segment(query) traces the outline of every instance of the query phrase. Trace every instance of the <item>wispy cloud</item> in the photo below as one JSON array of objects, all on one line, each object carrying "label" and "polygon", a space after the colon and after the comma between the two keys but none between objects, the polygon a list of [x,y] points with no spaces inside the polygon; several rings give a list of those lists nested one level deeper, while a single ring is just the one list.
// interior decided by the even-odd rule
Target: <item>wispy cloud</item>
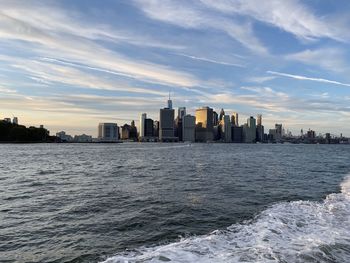
[{"label": "wispy cloud", "polygon": [[276,0],[267,1],[253,0],[248,1],[244,0],[219,0],[217,1],[205,0],[200,1],[209,7],[220,11],[227,14],[237,13],[236,14],[249,16],[259,21],[272,25],[292,34],[299,38],[307,40],[312,40],[320,38],[328,38],[340,41],[349,41],[350,36],[346,24],[342,24],[335,19],[337,18],[324,17],[320,17],[310,11],[308,7],[300,1],[296,0],[286,0],[282,1]]},{"label": "wispy cloud", "polygon": [[345,55],[344,51],[334,47],[332,48],[323,48],[311,50],[309,49],[296,53],[287,55],[285,59],[301,62],[304,64],[320,67],[326,70],[337,72],[349,72],[349,67],[344,59]]},{"label": "wispy cloud", "polygon": [[278,72],[272,71],[267,71],[267,73],[278,76],[290,78],[300,80],[314,81],[318,82],[331,84],[345,86],[350,87],[350,84],[337,81],[320,78],[315,78],[298,75],[296,75],[285,73]]},{"label": "wispy cloud", "polygon": [[160,0],[153,0],[149,1],[141,0],[134,0],[136,4],[148,17],[188,29],[212,29],[226,33],[229,36],[234,39],[253,52],[259,54],[267,54],[268,50],[259,40],[254,34],[252,26],[249,22],[243,22],[233,18],[229,18],[213,14],[212,12],[207,12],[206,9],[200,7],[192,2],[186,1]]},{"label": "wispy cloud", "polygon": [[177,55],[189,58],[195,60],[197,60],[212,63],[227,66],[231,66],[243,68],[246,68],[246,65],[242,64],[226,62],[212,59],[201,57],[193,56],[185,54],[179,53],[175,54]]}]

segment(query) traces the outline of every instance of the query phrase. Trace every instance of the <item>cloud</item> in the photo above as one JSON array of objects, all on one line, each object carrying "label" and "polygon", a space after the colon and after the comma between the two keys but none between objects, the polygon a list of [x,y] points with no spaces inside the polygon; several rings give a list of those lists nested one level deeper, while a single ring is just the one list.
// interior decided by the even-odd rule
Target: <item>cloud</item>
[{"label": "cloud", "polygon": [[343,86],[350,87],[350,84],[337,81],[320,78],[315,78],[298,75],[296,75],[284,73],[272,71],[267,71],[268,74],[272,74],[278,76],[290,78],[300,80],[305,80],[318,82],[332,84],[339,85]]},{"label": "cloud", "polygon": [[349,71],[349,68],[344,60],[345,55],[343,51],[339,49],[335,48],[319,48],[321,49],[309,50],[305,50],[301,52],[296,53],[287,55],[285,59],[301,62],[305,64],[320,67],[327,70],[336,72],[340,72]]},{"label": "cloud", "polygon": [[255,37],[252,26],[249,22],[244,22],[231,18],[224,17],[220,15],[216,15],[211,12],[207,12],[204,8],[197,7],[194,3],[191,7],[191,2],[187,1],[157,0],[135,0],[135,5],[143,11],[150,18],[178,26],[187,29],[213,29],[220,32],[220,31],[225,33],[237,41],[245,47],[257,54],[261,54],[265,55],[269,52],[264,45]]},{"label": "cloud", "polygon": [[[60,14],[58,10],[49,9],[41,13],[37,13],[34,8],[29,9],[22,13],[16,10],[3,8],[0,12],[0,39],[15,40],[19,40],[29,42],[33,44],[30,51],[35,52],[42,56],[72,61],[83,64],[87,66],[99,68],[116,72],[147,82],[173,86],[182,86],[189,87],[199,85],[199,80],[195,77],[188,73],[178,71],[166,66],[126,57],[114,51],[105,48],[101,46],[81,35],[80,28],[84,28],[83,24],[79,26],[69,24],[60,20],[55,20],[57,13]],[[22,15],[26,12],[26,16]],[[51,16],[47,16],[48,12]]]},{"label": "cloud", "polygon": [[245,80],[249,82],[260,83],[260,84],[266,82],[267,82],[276,78],[275,76],[264,76],[260,77],[250,77]]},{"label": "cloud", "polygon": [[336,18],[328,16],[326,17],[321,17],[318,15],[311,12],[308,7],[304,5],[301,1],[295,0],[286,0],[282,1],[276,0],[265,1],[255,0],[219,0],[215,1],[207,0],[201,0],[202,3],[211,8],[227,14],[236,14],[248,16],[254,19],[274,26],[294,35],[298,38],[306,40],[313,40],[323,38],[328,38],[339,41],[349,41],[349,37],[348,26],[338,22]]},{"label": "cloud", "polygon": [[177,55],[193,59],[193,60],[197,60],[212,63],[227,66],[231,66],[243,68],[246,68],[246,66],[242,64],[234,63],[225,62],[212,59],[202,57],[198,57],[184,54],[180,53],[175,54]]}]

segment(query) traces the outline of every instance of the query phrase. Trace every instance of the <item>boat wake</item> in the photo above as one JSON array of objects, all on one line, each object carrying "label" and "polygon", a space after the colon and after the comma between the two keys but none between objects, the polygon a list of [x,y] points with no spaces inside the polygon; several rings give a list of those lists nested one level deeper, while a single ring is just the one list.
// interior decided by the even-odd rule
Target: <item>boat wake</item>
[{"label": "boat wake", "polygon": [[265,210],[252,220],[247,221],[241,224],[235,224],[222,231],[217,230],[205,236],[187,238],[171,244],[154,247],[144,247],[132,252],[120,253],[107,259],[103,263],[160,262],[268,262],[350,262],[350,176],[347,176],[341,185],[341,192],[328,195],[322,202],[303,201],[287,202],[276,204]]}]

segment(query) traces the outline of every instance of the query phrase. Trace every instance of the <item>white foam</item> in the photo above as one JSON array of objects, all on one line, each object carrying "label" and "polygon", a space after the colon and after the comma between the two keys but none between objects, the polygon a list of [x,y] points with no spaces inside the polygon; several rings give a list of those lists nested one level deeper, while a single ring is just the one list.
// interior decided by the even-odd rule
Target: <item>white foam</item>
[{"label": "white foam", "polygon": [[205,236],[188,238],[171,244],[149,248],[141,248],[136,251],[128,253],[122,253],[107,259],[104,263],[158,262],[228,262],[333,262],[350,262],[350,175],[341,185],[341,193],[328,195],[323,202],[300,201],[279,203],[264,211],[256,219],[240,224],[235,224],[224,231],[217,231]]}]

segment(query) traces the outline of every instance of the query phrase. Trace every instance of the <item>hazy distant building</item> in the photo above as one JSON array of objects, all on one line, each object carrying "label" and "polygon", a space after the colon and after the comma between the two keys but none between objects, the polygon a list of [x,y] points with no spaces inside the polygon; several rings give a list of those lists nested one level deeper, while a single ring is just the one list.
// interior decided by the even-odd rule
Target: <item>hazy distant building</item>
[{"label": "hazy distant building", "polygon": [[239,126],[238,117],[238,113],[234,112],[231,116],[231,122],[233,126],[237,126],[238,127]]},{"label": "hazy distant building", "polygon": [[61,131],[56,133],[56,137],[57,137],[63,142],[71,142],[73,141],[73,137],[70,135],[66,134],[66,132],[65,131]]},{"label": "hazy distant building", "polygon": [[2,121],[9,123],[11,123],[11,118],[4,118],[4,120]]},{"label": "hazy distant building", "polygon": [[142,113],[140,117],[139,133],[139,137],[144,137],[145,135],[145,119],[147,118],[147,114],[146,113]]},{"label": "hazy distant building", "polygon": [[182,141],[189,142],[194,142],[195,140],[195,134],[196,120],[196,116],[186,115],[182,118]]},{"label": "hazy distant building", "polygon": [[247,143],[252,143],[256,142],[256,122],[255,118],[251,116],[251,117],[247,119],[247,123],[243,125],[243,132],[244,142]]},{"label": "hazy distant building", "polygon": [[154,121],[154,137],[159,138],[159,121],[155,120],[157,121]]},{"label": "hazy distant building", "polygon": [[283,129],[282,124],[275,124],[276,134],[276,141],[280,141],[282,138],[282,131]]},{"label": "hazy distant building", "polygon": [[18,118],[17,117],[13,117],[13,119],[12,123],[16,125],[18,125]]},{"label": "hazy distant building", "polygon": [[92,136],[84,134],[80,135],[75,135],[73,140],[74,142],[83,143],[88,143],[92,142]]},{"label": "hazy distant building", "polygon": [[214,140],[213,139],[213,109],[208,107],[203,107],[201,108],[196,110],[196,141],[205,142]]},{"label": "hazy distant building", "polygon": [[179,107],[178,110],[178,117],[177,115],[178,119],[183,119],[183,118],[186,114],[186,107]]},{"label": "hazy distant building", "polygon": [[98,127],[98,140],[102,142],[114,142],[119,140],[119,128],[117,124],[115,123],[100,123]]}]

